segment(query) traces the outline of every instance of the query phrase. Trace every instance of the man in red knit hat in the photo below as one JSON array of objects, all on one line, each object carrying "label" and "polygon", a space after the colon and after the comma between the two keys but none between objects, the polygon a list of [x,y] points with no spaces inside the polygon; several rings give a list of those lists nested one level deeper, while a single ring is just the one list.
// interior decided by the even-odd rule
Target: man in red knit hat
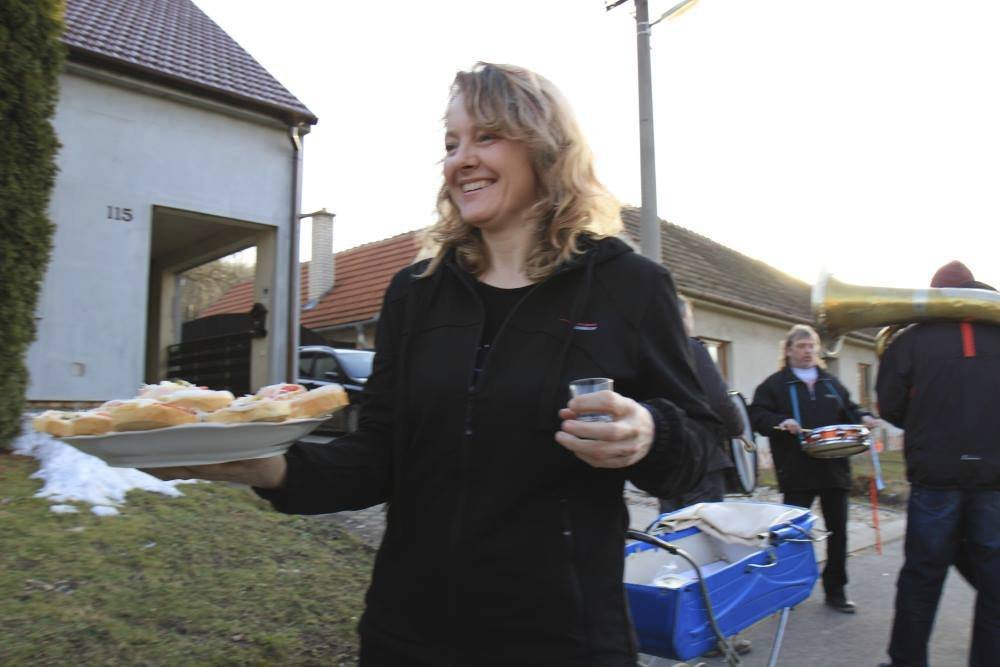
[{"label": "man in red knit hat", "polygon": [[[905,543],[905,561],[898,578],[894,620],[888,652],[894,667],[926,667],[927,648],[944,580],[951,565],[959,564],[978,590],[969,663],[973,667],[1000,666],[1000,435],[1000,325],[965,321],[934,321],[912,325],[893,338],[881,361],[876,385],[882,418],[904,429],[907,476],[911,484]],[[955,260],[938,269],[932,280],[931,287],[997,291],[992,287],[975,280],[969,268]]]}]

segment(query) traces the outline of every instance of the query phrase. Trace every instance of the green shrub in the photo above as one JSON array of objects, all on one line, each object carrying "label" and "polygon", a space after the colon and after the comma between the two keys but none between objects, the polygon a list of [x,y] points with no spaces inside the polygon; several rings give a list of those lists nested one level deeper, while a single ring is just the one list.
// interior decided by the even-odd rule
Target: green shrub
[{"label": "green shrub", "polygon": [[24,356],[35,334],[34,314],[41,283],[49,260],[53,227],[47,216],[48,203],[56,171],[54,160],[58,145],[50,120],[54,111],[63,52],[59,38],[62,28],[63,0],[5,0],[0,15],[0,446],[6,446],[19,429],[27,378]]}]

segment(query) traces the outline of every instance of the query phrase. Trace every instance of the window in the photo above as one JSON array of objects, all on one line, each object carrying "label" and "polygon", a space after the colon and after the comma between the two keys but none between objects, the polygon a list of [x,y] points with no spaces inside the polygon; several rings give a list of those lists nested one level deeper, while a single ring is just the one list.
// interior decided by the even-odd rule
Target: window
[{"label": "window", "polygon": [[721,375],[728,385],[730,380],[729,375],[731,342],[701,337],[700,339],[703,343],[717,367]]},{"label": "window", "polygon": [[317,355],[316,364],[314,371],[314,378],[322,380],[334,380],[339,379],[342,375],[339,364],[336,359],[331,355],[326,353]]},{"label": "window", "polygon": [[301,353],[299,360],[299,378],[308,378],[312,377],[312,367],[315,355],[311,353]]},{"label": "window", "polygon": [[858,363],[858,402],[860,406],[869,411],[873,410],[872,399],[871,382],[872,368],[871,364],[865,363]]}]

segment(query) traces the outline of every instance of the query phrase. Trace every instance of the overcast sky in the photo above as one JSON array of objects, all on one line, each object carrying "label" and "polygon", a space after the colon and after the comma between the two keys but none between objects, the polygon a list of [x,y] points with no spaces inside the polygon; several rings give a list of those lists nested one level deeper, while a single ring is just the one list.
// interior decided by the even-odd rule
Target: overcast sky
[{"label": "overcast sky", "polygon": [[[935,268],[952,259],[963,259],[980,279],[1000,286],[997,246],[1000,239],[1000,100],[998,86],[1000,4],[978,0],[702,0],[689,13],[653,27],[653,72],[659,215],[810,282],[825,268],[846,281],[871,285],[925,287]],[[604,0],[445,0],[364,2],[360,0],[194,0],[321,119],[306,140],[303,210],[324,207],[336,213],[335,250],[383,238],[431,223],[443,149],[442,116],[453,72],[483,60],[524,65],[550,78],[571,101],[595,153],[600,177],[624,203],[640,203],[635,30],[631,1],[607,13]],[[675,2],[651,0],[651,14],[656,17]]]}]

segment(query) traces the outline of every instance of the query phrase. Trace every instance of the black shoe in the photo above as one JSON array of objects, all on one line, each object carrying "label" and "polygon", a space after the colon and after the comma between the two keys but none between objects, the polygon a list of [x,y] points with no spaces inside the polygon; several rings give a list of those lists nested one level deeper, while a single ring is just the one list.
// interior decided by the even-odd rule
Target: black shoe
[{"label": "black shoe", "polygon": [[[731,645],[734,651],[739,655],[744,655],[748,653],[752,650],[752,644],[751,640],[740,638],[735,638],[731,640]],[[721,650],[716,647],[705,653],[702,657],[710,658],[721,657],[723,654]]]},{"label": "black shoe", "polygon": [[847,614],[852,614],[856,613],[856,606],[854,602],[849,600],[843,595],[828,595],[825,600],[825,604],[830,607],[839,612]]}]

